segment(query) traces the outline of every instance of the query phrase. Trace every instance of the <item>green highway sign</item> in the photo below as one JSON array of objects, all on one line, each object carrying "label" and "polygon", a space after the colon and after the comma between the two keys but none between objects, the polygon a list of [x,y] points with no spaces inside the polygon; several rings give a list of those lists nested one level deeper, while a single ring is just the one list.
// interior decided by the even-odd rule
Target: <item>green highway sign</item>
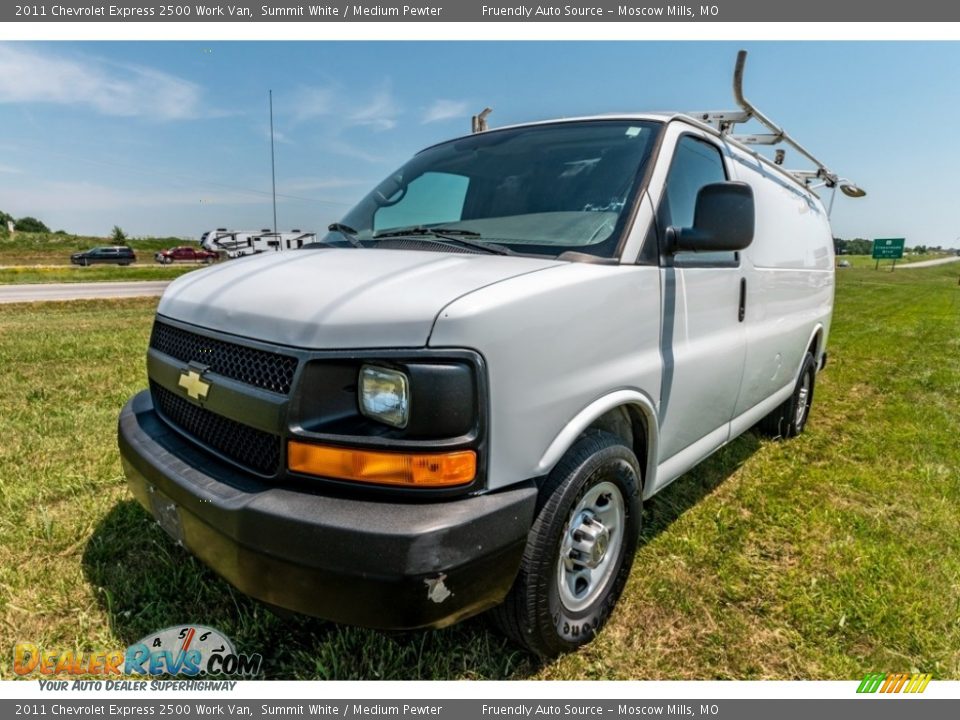
[{"label": "green highway sign", "polygon": [[888,238],[884,239],[875,239],[873,244],[872,259],[899,259],[903,257],[904,246],[905,242],[905,238]]}]

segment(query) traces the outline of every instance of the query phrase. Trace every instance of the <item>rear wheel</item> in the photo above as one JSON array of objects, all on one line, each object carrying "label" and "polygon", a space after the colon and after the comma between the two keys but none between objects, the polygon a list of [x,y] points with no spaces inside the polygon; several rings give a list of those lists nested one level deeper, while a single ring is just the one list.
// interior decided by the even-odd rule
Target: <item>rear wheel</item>
[{"label": "rear wheel", "polygon": [[641,506],[641,474],[636,456],[616,435],[595,430],[577,441],[548,477],[541,489],[537,514],[531,528],[518,576],[504,604],[492,611],[495,621],[506,634],[542,657],[550,657],[573,650],[590,641],[605,624],[622,591],[631,568],[639,534]]},{"label": "rear wheel", "polygon": [[789,398],[759,422],[758,429],[765,435],[775,438],[790,438],[802,433],[808,419],[814,395],[816,364],[812,353],[807,353],[804,358],[799,376],[793,392]]}]

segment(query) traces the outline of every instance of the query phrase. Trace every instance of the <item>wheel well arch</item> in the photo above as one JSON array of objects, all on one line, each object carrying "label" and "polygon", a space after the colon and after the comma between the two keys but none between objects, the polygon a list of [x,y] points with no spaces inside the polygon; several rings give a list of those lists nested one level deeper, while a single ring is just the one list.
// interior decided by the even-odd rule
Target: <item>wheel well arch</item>
[{"label": "wheel well arch", "polygon": [[[805,354],[808,353],[812,354],[815,362],[815,368],[819,370],[822,362],[821,355],[824,349],[825,329],[822,323],[817,323],[810,335],[806,348]],[[798,360],[798,364],[795,376],[798,375],[803,363],[803,355]]]},{"label": "wheel well arch", "polygon": [[811,353],[814,357],[814,359],[818,361],[821,348],[821,344],[823,339],[823,329],[822,325],[818,325],[815,329],[808,345],[807,352]]},{"label": "wheel well arch", "polygon": [[655,477],[659,428],[656,411],[652,401],[645,395],[637,391],[620,390],[610,394],[591,403],[566,425],[553,441],[541,459],[537,469],[543,474],[547,474],[573,444],[585,433],[593,429],[605,430],[621,438],[636,454],[642,472],[641,483],[643,488],[651,487]]}]

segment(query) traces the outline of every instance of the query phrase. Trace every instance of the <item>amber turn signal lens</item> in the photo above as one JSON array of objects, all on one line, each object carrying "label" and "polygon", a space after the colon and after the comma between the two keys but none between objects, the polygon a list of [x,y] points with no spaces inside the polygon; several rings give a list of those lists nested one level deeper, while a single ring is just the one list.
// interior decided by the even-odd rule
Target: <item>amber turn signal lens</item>
[{"label": "amber turn signal lens", "polygon": [[338,479],[395,486],[422,487],[446,487],[466,484],[472,481],[476,474],[476,454],[472,449],[442,453],[425,453],[417,454],[386,452],[316,445],[291,440],[288,444],[288,466],[291,471]]}]

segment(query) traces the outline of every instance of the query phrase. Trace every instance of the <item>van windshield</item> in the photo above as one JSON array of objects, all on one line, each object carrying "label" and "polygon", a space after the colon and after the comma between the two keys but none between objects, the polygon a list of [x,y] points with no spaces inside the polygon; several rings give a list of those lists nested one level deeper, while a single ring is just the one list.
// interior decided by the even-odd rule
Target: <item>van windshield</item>
[{"label": "van windshield", "polygon": [[325,242],[337,242],[339,235],[349,233],[354,241],[369,247],[407,237],[453,239],[476,246],[487,243],[504,251],[555,256],[569,250],[611,258],[615,252],[632,203],[652,151],[660,123],[634,120],[600,120],[539,125],[481,133],[428,148],[393,173],[352,209]]}]

